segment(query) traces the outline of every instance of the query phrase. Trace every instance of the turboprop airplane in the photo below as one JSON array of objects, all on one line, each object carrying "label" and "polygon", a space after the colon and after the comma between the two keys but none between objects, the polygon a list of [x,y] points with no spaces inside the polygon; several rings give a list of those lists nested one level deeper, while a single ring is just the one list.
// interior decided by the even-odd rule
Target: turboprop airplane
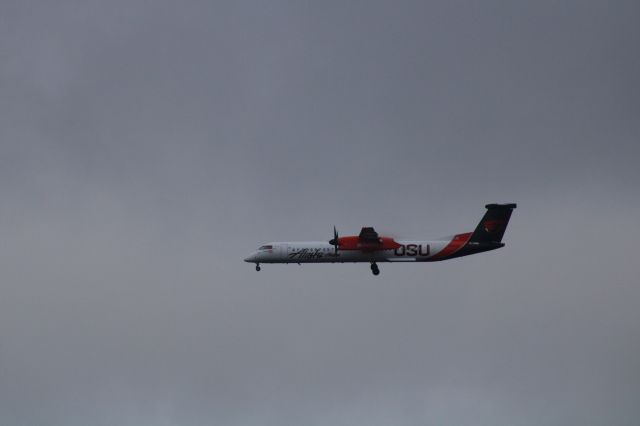
[{"label": "turboprop airplane", "polygon": [[487,204],[485,214],[473,232],[466,232],[442,239],[430,241],[397,241],[390,237],[381,236],[371,227],[363,227],[359,235],[340,237],[334,225],[334,238],[326,242],[274,242],[263,245],[244,260],[255,264],[256,272],[261,270],[260,263],[337,263],[354,262],[370,263],[372,273],[378,276],[380,272],[377,262],[429,262],[446,260],[501,248],[505,245],[502,240],[505,231],[513,210],[517,204]]}]

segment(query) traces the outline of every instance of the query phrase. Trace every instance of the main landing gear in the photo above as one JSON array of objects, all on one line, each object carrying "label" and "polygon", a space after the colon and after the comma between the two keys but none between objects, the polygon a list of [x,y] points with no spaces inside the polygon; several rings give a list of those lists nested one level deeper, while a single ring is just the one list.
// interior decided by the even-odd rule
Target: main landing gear
[{"label": "main landing gear", "polygon": [[260,263],[257,263],[255,269],[257,270],[255,271],[260,271],[261,269],[260,265],[258,264]]},{"label": "main landing gear", "polygon": [[378,275],[380,274],[380,271],[376,263],[374,262],[371,263],[371,268],[373,275],[377,276]]}]

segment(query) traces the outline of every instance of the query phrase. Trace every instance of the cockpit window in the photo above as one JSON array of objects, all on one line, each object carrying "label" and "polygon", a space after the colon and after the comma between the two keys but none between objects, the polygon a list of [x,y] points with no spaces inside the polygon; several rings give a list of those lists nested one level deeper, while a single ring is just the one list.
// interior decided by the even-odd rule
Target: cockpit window
[{"label": "cockpit window", "polygon": [[269,250],[273,249],[273,246],[271,245],[264,245],[260,247],[259,250]]}]

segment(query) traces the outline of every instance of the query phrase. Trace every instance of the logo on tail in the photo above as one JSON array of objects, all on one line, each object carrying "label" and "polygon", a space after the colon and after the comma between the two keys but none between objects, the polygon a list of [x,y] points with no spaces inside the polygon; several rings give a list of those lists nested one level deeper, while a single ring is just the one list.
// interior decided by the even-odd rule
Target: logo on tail
[{"label": "logo on tail", "polygon": [[504,220],[488,220],[484,222],[483,223],[483,227],[486,232],[491,233],[496,231],[505,224]]},{"label": "logo on tail", "polygon": [[516,208],[516,204],[512,203],[507,204],[488,204],[485,206],[487,210],[485,214],[477,226],[470,239],[471,242],[501,242],[513,210]]}]

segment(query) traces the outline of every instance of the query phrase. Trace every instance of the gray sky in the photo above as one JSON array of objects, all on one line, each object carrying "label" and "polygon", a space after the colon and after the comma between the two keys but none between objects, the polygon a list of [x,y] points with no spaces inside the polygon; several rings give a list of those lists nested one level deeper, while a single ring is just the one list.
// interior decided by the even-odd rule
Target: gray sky
[{"label": "gray sky", "polygon": [[[640,154],[640,7],[637,2],[553,1],[417,2],[402,1],[52,2],[4,1],[0,5],[0,417],[2,425],[522,425],[637,425],[640,417],[640,323],[638,269]],[[398,237],[433,238],[474,229],[488,202],[518,202],[503,250],[431,265],[381,265],[381,277],[372,277],[367,265],[266,266],[259,274],[241,260],[259,244],[272,240],[329,240],[334,223],[346,235],[367,224]]]}]

